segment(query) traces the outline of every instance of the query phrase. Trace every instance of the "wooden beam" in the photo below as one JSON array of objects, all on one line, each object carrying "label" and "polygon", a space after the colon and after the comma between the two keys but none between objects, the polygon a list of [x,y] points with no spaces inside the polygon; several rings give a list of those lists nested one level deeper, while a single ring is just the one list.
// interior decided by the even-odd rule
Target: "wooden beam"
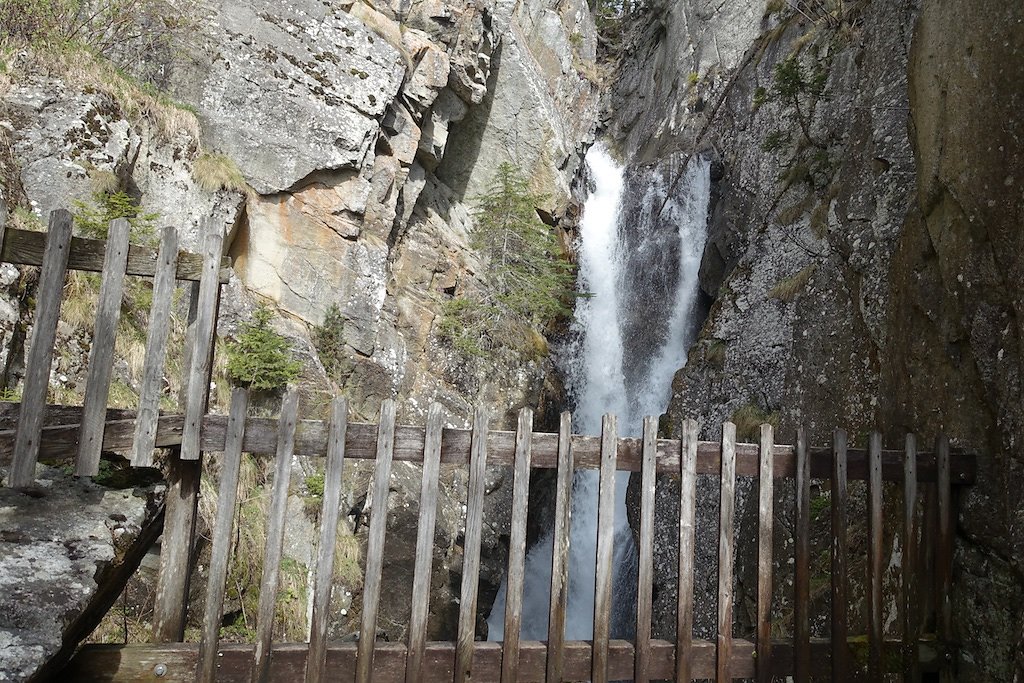
[{"label": "wooden beam", "polygon": [[529,505],[529,485],[531,469],[531,443],[533,420],[533,412],[528,408],[522,408],[519,413],[516,454],[514,469],[513,494],[504,622],[504,643],[501,676],[502,683],[515,683],[518,679],[519,655],[519,645],[521,634],[527,528],[527,521]]},{"label": "wooden beam", "polygon": [[716,681],[731,681],[733,677],[731,670],[731,655],[733,643],[733,596],[735,484],[735,439],[736,429],[733,423],[725,422],[722,427],[722,437],[720,486],[718,574],[718,609],[717,636],[718,648]]},{"label": "wooden beam", "polygon": [[847,618],[848,605],[847,544],[847,435],[844,430],[835,430],[833,437],[834,456],[831,484],[831,633],[833,648],[831,655],[832,680],[840,681],[850,673],[846,647],[841,647],[848,637]]},{"label": "wooden beam", "polygon": [[883,496],[880,460],[882,438],[880,433],[876,431],[871,434],[869,443],[870,475],[868,486],[868,513],[869,535],[867,572],[868,660],[868,679],[874,681],[880,680],[882,665],[883,611],[883,578],[884,564],[882,500]]},{"label": "wooden beam", "polygon": [[560,418],[555,513],[553,540],[546,672],[546,681],[563,681],[565,627],[568,584],[568,562],[571,522],[571,496],[574,473],[574,460],[571,445],[571,414],[563,411]]},{"label": "wooden beam", "polygon": [[637,585],[636,658],[634,677],[634,683],[645,683],[650,680],[650,642],[652,626],[653,581],[654,576],[653,559],[654,550],[656,466],[657,418],[648,415],[643,422],[643,457],[640,498],[639,560]]},{"label": "wooden beam", "polygon": [[905,440],[905,448],[906,452],[903,496],[904,508],[903,530],[902,579],[901,583],[903,628],[905,646],[903,654],[903,680],[914,683],[920,680],[920,665],[917,648],[920,626],[917,599],[918,582],[917,577],[918,531],[916,522],[917,516],[916,437],[912,434],[907,434]]},{"label": "wooden beam", "polygon": [[696,478],[696,465],[698,457],[698,427],[695,420],[688,419],[683,422],[680,445],[681,459],[680,466],[679,543],[677,577],[677,627],[675,681],[679,683],[689,683],[694,676],[693,627],[693,591],[694,585]]},{"label": "wooden beam", "polygon": [[166,507],[153,619],[153,641],[159,643],[177,642],[183,638],[188,599],[201,475],[201,460],[183,461],[174,452],[168,463]]},{"label": "wooden beam", "polygon": [[774,461],[771,455],[774,437],[772,425],[765,424],[760,427],[761,466],[759,480],[758,580],[757,607],[757,665],[758,683],[770,683],[772,654],[771,649],[771,609],[773,588],[774,502],[772,466]]},{"label": "wooden beam", "polygon": [[806,441],[806,430],[802,425],[797,431],[797,456],[795,520],[794,613],[794,622],[795,644],[797,654],[795,676],[796,683],[807,683],[810,679],[810,515],[810,472]]},{"label": "wooden beam", "polygon": [[602,446],[598,501],[596,567],[596,582],[594,604],[593,640],[594,646],[591,679],[592,683],[605,683],[609,680],[608,647],[610,640],[612,605],[612,587],[614,568],[613,558],[614,552],[616,470],[617,419],[615,415],[605,414],[602,420]]},{"label": "wooden beam", "polygon": [[464,683],[480,677],[474,668],[474,648],[483,519],[483,510],[488,452],[487,447],[487,434],[489,418],[486,410],[478,407],[475,412],[472,432],[469,474],[462,578],[461,582],[458,633],[456,648],[454,679],[455,683]]}]

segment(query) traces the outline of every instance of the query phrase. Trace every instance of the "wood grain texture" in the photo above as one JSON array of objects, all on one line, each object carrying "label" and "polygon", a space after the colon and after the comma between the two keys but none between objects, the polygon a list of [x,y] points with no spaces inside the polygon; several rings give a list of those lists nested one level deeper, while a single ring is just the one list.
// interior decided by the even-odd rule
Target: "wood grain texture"
[{"label": "wood grain texture", "polygon": [[733,608],[734,540],[735,484],[735,449],[736,429],[733,423],[725,422],[722,427],[722,446],[720,484],[718,575],[718,636],[717,681],[732,681],[730,667],[733,642]]},{"label": "wood grain texture", "polygon": [[688,419],[683,422],[682,429],[680,468],[679,547],[677,578],[677,630],[675,680],[679,683],[688,683],[695,674],[692,649],[693,635],[693,606],[695,539],[696,469],[698,455],[698,426],[695,420]]},{"label": "wood grain texture", "polygon": [[479,676],[473,673],[473,662],[483,517],[483,508],[488,451],[487,447],[488,415],[486,410],[477,407],[474,416],[468,489],[466,526],[457,641],[456,646],[456,662],[454,678],[456,683],[463,683]]},{"label": "wood grain texture", "polygon": [[440,404],[432,403],[428,408],[421,488],[416,551],[409,635],[408,654],[405,679],[406,683],[419,683],[423,678],[423,661],[426,643],[430,588],[438,498],[442,432],[443,428],[443,412]]},{"label": "wood grain texture", "polygon": [[[40,266],[43,262],[45,254],[46,233],[9,228],[6,232],[1,261],[23,265]],[[105,249],[104,240],[71,237],[68,269],[102,273]],[[156,249],[133,244],[129,249],[126,271],[128,275],[153,277],[155,273],[159,255]],[[175,275],[178,280],[199,281],[203,270],[203,258],[199,255],[183,252],[179,256]],[[225,257],[218,265],[220,281],[226,283],[230,272],[230,261]]]},{"label": "wood grain texture", "polygon": [[116,340],[117,327],[120,317],[129,242],[129,222],[123,218],[110,222],[106,244],[104,264],[89,355],[87,376],[75,474],[79,476],[95,477],[98,473]]},{"label": "wood grain texture", "polygon": [[868,680],[880,680],[882,665],[883,582],[883,552],[882,504],[881,435],[878,431],[871,433],[869,444],[869,463],[868,500],[869,534],[867,571],[868,579],[867,591],[868,603],[867,607],[868,625]]},{"label": "wood grain texture", "polygon": [[563,681],[565,625],[567,596],[568,558],[570,542],[571,516],[571,495],[574,472],[574,460],[571,445],[571,416],[569,412],[563,412],[560,417],[555,510],[548,631],[548,643],[546,657],[546,681]]},{"label": "wood grain texture", "polygon": [[646,416],[643,422],[643,458],[641,474],[639,551],[638,568],[636,641],[636,659],[634,669],[634,681],[637,683],[650,681],[650,642],[652,626],[653,586],[654,573],[653,566],[654,543],[656,466],[658,421],[656,417]]},{"label": "wood grain texture", "polygon": [[[45,251],[41,260],[42,267],[37,288],[35,317],[33,322],[23,386],[22,408],[19,418],[11,465],[8,475],[8,486],[14,488],[31,486],[34,482],[51,367],[67,265],[72,227],[72,215],[64,210],[55,210],[50,215],[48,233],[41,235],[45,241]],[[13,230],[7,230],[7,242],[11,241]]]},{"label": "wood grain texture", "polygon": [[531,443],[533,423],[533,412],[528,407],[519,411],[513,490],[512,508],[504,622],[504,641],[501,676],[501,680],[506,683],[513,683],[518,680],[519,658],[527,531],[527,518],[529,506],[529,485],[531,470]]},{"label": "wood grain texture", "polygon": [[374,473],[363,591],[363,604],[356,673],[356,682],[369,683],[373,676],[378,613],[382,577],[388,503],[394,446],[396,404],[389,399],[382,402],[377,440],[377,453]]},{"label": "wood grain texture", "polygon": [[161,544],[160,563],[154,607],[153,628],[153,641],[157,643],[179,642],[183,639],[195,542],[195,529],[201,479],[201,460],[182,461],[174,449],[168,463],[165,518]]},{"label": "wood grain texture", "polygon": [[594,605],[593,645],[594,649],[591,678],[592,683],[605,683],[609,680],[608,649],[611,623],[614,541],[615,483],[616,473],[617,419],[615,415],[605,414],[602,420],[602,447],[598,502],[596,568],[596,581]]},{"label": "wood grain texture", "polygon": [[918,550],[917,533],[917,479],[916,475],[917,451],[916,437],[912,434],[907,434],[905,440],[905,448],[906,454],[903,493],[903,552],[901,590],[904,643],[903,660],[903,677],[905,681],[916,682],[920,680],[921,676],[917,642],[920,636],[917,602],[918,583],[916,562]]},{"label": "wood grain texture", "polygon": [[800,426],[797,433],[796,444],[797,470],[796,475],[795,535],[794,596],[794,625],[796,657],[795,683],[807,683],[810,679],[809,645],[810,641],[810,471],[805,427]]},{"label": "wood grain texture", "polygon": [[[185,425],[182,440],[182,459],[195,459],[201,451],[201,433],[203,418],[206,411],[211,373],[213,339],[216,322],[220,283],[218,277],[218,267],[220,263],[223,241],[220,227],[207,221],[204,250],[203,274],[200,281],[197,303],[197,316],[194,327],[194,336],[191,341],[185,400]],[[244,449],[251,452],[250,448]]]},{"label": "wood grain texture", "polygon": [[267,515],[266,530],[266,545],[264,554],[257,616],[252,676],[251,683],[262,683],[269,680],[269,665],[274,619],[280,581],[280,568],[284,545],[288,497],[294,448],[294,434],[297,417],[299,394],[297,389],[291,387],[286,393],[282,403],[278,426],[279,435],[270,505]]},{"label": "wood grain texture", "polygon": [[771,676],[771,609],[772,597],[774,526],[774,482],[772,468],[774,460],[771,456],[774,438],[773,428],[769,423],[760,426],[760,448],[761,454],[758,497],[758,572],[757,607],[757,677],[759,683],[769,683]]},{"label": "wood grain texture", "polygon": [[326,678],[326,658],[331,597],[334,580],[334,562],[340,515],[342,480],[344,470],[345,442],[348,414],[348,405],[345,398],[336,395],[330,406],[330,426],[320,520],[321,526],[317,554],[317,560],[310,634],[310,650],[305,675],[305,683],[319,683]]},{"label": "wood grain texture", "polygon": [[220,477],[214,526],[211,536],[212,544],[207,580],[207,586],[199,660],[198,680],[208,683],[216,681],[217,649],[226,591],[226,585],[238,491],[239,474],[242,454],[241,447],[249,394],[245,389],[235,388],[232,393],[229,418],[227,443],[221,460]]},{"label": "wood grain texture", "polygon": [[139,398],[139,405],[132,445],[132,465],[139,467],[151,467],[156,441],[160,399],[163,388],[163,379],[174,292],[176,287],[175,270],[178,253],[176,229],[168,226],[163,229],[156,265],[147,333],[146,347]]},{"label": "wood grain texture", "polygon": [[[937,465],[936,493],[938,513],[938,536],[936,550],[936,602],[938,635],[947,648],[954,646],[954,637],[951,596],[952,592],[953,536],[956,521],[952,495],[950,469],[949,443],[948,436],[940,435],[936,443]],[[944,683],[955,679],[952,652],[947,649],[942,659],[943,665],[940,670],[940,678]]]},{"label": "wood grain texture", "polygon": [[850,674],[851,667],[847,659],[847,649],[845,645],[848,634],[847,617],[848,603],[847,518],[847,453],[848,439],[845,431],[837,429],[833,435],[833,469],[831,479],[831,633],[832,640],[831,665],[832,680],[840,681]]}]

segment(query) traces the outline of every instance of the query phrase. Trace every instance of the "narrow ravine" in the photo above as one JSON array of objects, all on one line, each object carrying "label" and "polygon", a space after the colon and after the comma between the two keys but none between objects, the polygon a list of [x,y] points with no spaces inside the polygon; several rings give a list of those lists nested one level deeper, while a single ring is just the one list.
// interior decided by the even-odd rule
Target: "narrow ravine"
[{"label": "narrow ravine", "polygon": [[[710,186],[708,162],[693,158],[678,183],[673,182],[680,169],[672,160],[649,168],[623,169],[600,143],[589,151],[586,160],[591,190],[584,207],[579,248],[579,290],[588,294],[578,300],[569,341],[558,352],[559,364],[565,376],[572,410],[574,432],[599,435],[602,415],[616,413],[621,436],[638,436],[644,415],[661,415],[669,401],[673,374],[684,364],[691,339],[699,264],[706,237],[706,223]],[[596,556],[598,474],[593,469],[576,473],[573,492],[566,637],[571,640],[592,639]],[[620,472],[617,483],[612,637],[631,638],[634,632],[636,593],[636,551],[626,515],[625,496],[628,476]],[[524,640],[547,639],[552,541],[549,533],[531,548],[527,557],[522,619]],[[502,640],[506,586],[501,586],[488,620],[489,639]]]}]

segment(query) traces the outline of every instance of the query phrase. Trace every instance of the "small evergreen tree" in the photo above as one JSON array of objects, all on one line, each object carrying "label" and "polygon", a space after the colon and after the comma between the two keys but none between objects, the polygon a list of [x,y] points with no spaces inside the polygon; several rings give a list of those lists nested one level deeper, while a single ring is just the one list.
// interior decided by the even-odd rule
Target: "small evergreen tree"
[{"label": "small evergreen tree", "polygon": [[74,221],[83,236],[99,239],[107,239],[110,221],[126,217],[130,226],[130,236],[133,242],[149,242],[153,240],[155,222],[160,216],[156,213],[143,211],[127,193],[121,191],[111,192],[94,192],[92,204],[88,204],[79,200],[74,201]]},{"label": "small evergreen tree", "polygon": [[328,377],[335,380],[340,380],[343,373],[347,366],[344,350],[344,328],[345,318],[335,302],[328,308],[322,325],[314,327],[312,331],[312,340]]},{"label": "small evergreen tree", "polygon": [[273,313],[266,307],[261,305],[254,312],[252,320],[241,323],[238,336],[227,345],[228,360],[227,367],[229,379],[238,384],[256,390],[277,390],[298,377],[301,371],[301,364],[292,357],[287,339],[272,329],[270,322]]}]

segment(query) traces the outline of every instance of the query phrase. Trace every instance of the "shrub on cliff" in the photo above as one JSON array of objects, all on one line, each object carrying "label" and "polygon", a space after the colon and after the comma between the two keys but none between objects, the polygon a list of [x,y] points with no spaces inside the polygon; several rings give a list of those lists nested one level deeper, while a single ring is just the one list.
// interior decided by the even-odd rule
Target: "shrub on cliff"
[{"label": "shrub on cliff", "polygon": [[227,364],[228,376],[233,382],[257,390],[269,391],[281,388],[297,378],[301,371],[301,364],[292,357],[289,343],[286,338],[278,333],[270,326],[271,312],[266,306],[259,306],[253,314],[252,320],[241,323],[238,335],[227,345]]}]

